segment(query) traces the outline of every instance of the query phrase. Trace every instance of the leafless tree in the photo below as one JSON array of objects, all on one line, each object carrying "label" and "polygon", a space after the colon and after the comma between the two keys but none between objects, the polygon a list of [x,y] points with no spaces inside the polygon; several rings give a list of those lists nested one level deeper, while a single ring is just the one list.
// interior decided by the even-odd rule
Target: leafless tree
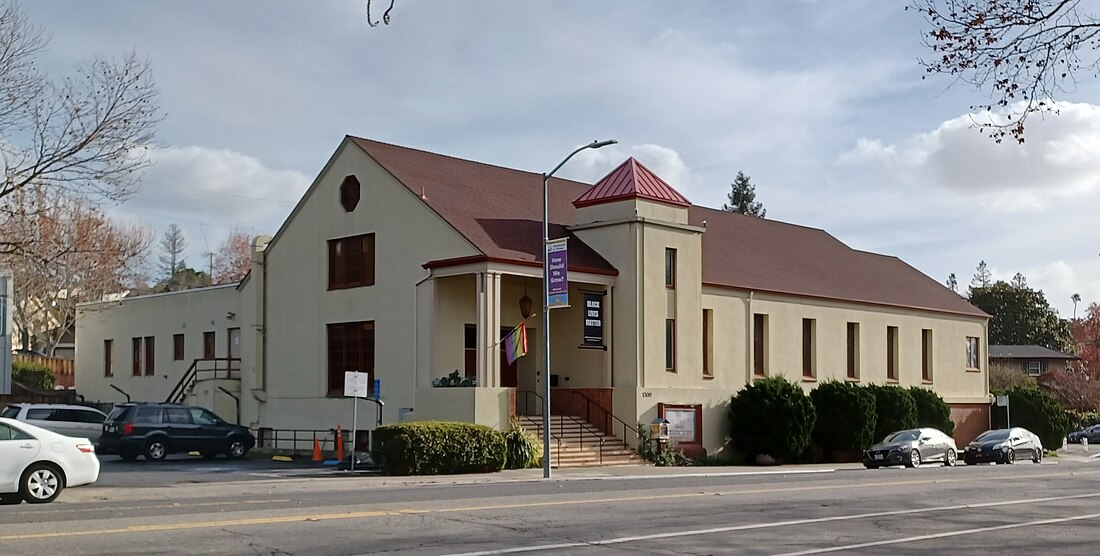
[{"label": "leafless tree", "polygon": [[172,223],[164,233],[160,241],[160,245],[163,252],[158,258],[160,265],[159,269],[162,275],[167,291],[179,289],[176,283],[176,275],[185,265],[183,254],[187,246],[187,241],[183,232],[177,225]]},{"label": "leafless tree", "polygon": [[[36,65],[36,58],[48,42],[43,30],[33,24],[14,1],[0,5],[0,191],[0,200],[32,186],[45,188],[52,198],[60,193],[91,201],[122,201],[134,191],[141,171],[148,163],[146,149],[153,144],[155,127],[161,118],[150,64],[132,52],[120,59],[93,58],[77,67],[74,75],[55,80],[42,73]],[[19,248],[18,238],[0,237],[0,252],[12,252]]]},{"label": "leafless tree", "polygon": [[923,14],[929,26],[923,42],[935,55],[922,62],[928,73],[945,74],[990,95],[988,102],[976,104],[970,109],[984,111],[987,117],[975,120],[975,125],[999,143],[1007,135],[1021,143],[1024,139],[1025,120],[1032,114],[1057,112],[1057,106],[1052,101],[1075,88],[1080,72],[1095,74],[1100,60],[1097,56],[1100,21],[1083,9],[1086,3],[1079,0],[913,0],[908,8]]}]

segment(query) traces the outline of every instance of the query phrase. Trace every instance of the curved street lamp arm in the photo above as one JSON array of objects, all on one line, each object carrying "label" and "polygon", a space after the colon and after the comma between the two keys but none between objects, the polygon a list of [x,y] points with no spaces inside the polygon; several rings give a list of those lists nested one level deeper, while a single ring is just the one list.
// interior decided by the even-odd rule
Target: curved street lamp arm
[{"label": "curved street lamp arm", "polygon": [[548,173],[544,174],[544,178],[547,179],[552,176],[567,162],[575,155],[581,151],[587,149],[596,149],[613,144],[617,144],[617,141],[613,139],[609,140],[599,141],[593,141],[592,143],[579,147],[566,157]]}]

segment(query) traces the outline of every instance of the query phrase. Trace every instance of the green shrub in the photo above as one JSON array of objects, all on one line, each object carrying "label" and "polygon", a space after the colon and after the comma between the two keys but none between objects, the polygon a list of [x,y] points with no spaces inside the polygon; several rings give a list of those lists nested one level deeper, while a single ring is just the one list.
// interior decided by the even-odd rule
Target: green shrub
[{"label": "green shrub", "polygon": [[[1069,429],[1069,421],[1066,412],[1050,394],[1037,387],[1010,388],[1007,392],[995,392],[999,394],[1007,394],[1009,398],[1009,410],[1012,426],[1025,428],[1040,437],[1045,448],[1059,449]],[[1005,426],[1006,411],[1001,407],[993,407],[993,423],[999,427]]]},{"label": "green shrub", "polygon": [[875,441],[880,441],[893,432],[917,427],[917,410],[915,401],[908,391],[898,386],[886,385],[868,385],[867,389],[874,394],[876,402],[876,412],[877,418],[874,436]]},{"label": "green shrub", "polygon": [[652,438],[649,427],[639,422],[637,430],[639,438],[639,453],[648,461],[652,462],[655,466],[660,467],[685,465],[690,462],[683,454],[682,450],[675,450],[675,441],[669,440],[662,443]]},{"label": "green shrub", "polygon": [[917,426],[935,428],[940,430],[949,436],[953,436],[955,423],[950,419],[950,408],[940,395],[931,390],[917,386],[913,386],[908,389],[916,405],[917,415]]},{"label": "green shrub", "polygon": [[509,431],[504,434],[506,446],[505,469],[523,469],[540,467],[542,458],[542,446],[536,438],[522,428],[516,421],[512,421]]},{"label": "green shrub", "polygon": [[816,416],[813,403],[800,386],[792,383],[783,377],[773,377],[756,381],[734,395],[730,403],[731,437],[736,447],[751,459],[760,454],[766,454],[781,460],[794,461],[809,447],[811,433],[814,427]]},{"label": "green shrub", "polygon": [[30,363],[17,361],[12,363],[12,380],[30,388],[41,390],[52,390],[54,387],[54,378],[52,370],[47,367]]},{"label": "green shrub", "polygon": [[425,421],[384,426],[374,430],[375,442],[372,456],[388,475],[427,475],[496,472],[503,469],[506,458],[506,443],[504,434],[485,426],[466,423]]},{"label": "green shrub", "polygon": [[874,395],[866,389],[850,383],[832,380],[819,385],[810,394],[816,413],[816,422],[813,432],[813,440],[828,453],[837,450],[862,450],[873,444],[876,420],[876,400]]}]

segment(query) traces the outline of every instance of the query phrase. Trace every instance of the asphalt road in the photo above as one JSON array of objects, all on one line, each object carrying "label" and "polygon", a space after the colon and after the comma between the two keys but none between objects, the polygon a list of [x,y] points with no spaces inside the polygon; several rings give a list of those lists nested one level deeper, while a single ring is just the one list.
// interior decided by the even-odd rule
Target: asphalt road
[{"label": "asphalt road", "polygon": [[635,477],[660,471],[642,467],[602,473],[562,472],[549,482],[530,472],[429,479],[315,477],[303,470],[283,469],[285,476],[237,480],[252,472],[208,473],[208,480],[179,483],[169,469],[107,472],[106,477],[163,472],[162,486],[93,486],[69,490],[51,506],[0,506],[0,554],[342,554],[622,554],[814,554],[836,552],[851,554],[1093,554],[1100,551],[1100,464],[1061,461],[1040,465],[868,470],[846,469],[833,472],[795,473],[786,470],[764,475],[721,474],[745,468],[712,468],[686,471],[686,475]]}]

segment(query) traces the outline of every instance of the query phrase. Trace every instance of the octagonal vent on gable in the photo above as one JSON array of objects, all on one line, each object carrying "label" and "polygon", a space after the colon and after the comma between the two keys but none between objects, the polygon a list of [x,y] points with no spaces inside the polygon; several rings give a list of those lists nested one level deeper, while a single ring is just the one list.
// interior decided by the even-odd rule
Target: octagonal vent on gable
[{"label": "octagonal vent on gable", "polygon": [[339,188],[340,202],[345,211],[352,212],[357,206],[361,197],[361,187],[357,178],[353,175],[348,175],[343,180]]}]

